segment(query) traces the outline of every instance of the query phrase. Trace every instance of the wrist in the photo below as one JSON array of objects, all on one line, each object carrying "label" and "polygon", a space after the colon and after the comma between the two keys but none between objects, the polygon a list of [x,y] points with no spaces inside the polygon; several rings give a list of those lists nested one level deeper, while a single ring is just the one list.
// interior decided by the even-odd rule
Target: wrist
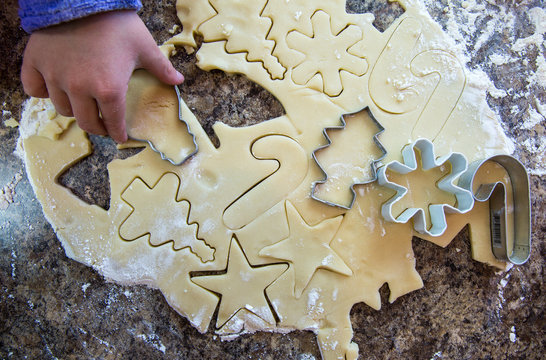
[{"label": "wrist", "polygon": [[35,0],[19,0],[20,7],[19,12],[21,19],[21,24],[24,30],[30,33],[37,30],[83,18],[96,14],[118,10],[138,10],[142,7],[140,0],[63,0],[52,2],[47,2]]}]

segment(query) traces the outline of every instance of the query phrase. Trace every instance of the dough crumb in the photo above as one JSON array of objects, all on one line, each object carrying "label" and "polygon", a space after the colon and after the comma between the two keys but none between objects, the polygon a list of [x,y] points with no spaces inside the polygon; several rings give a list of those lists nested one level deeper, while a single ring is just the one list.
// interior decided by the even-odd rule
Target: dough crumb
[{"label": "dough crumb", "polygon": [[12,117],[10,117],[10,118],[4,121],[4,126],[12,128],[16,128],[19,127],[19,122]]},{"label": "dough crumb", "polygon": [[174,34],[178,32],[180,28],[181,27],[177,24],[176,24],[169,30],[167,31],[171,34]]}]

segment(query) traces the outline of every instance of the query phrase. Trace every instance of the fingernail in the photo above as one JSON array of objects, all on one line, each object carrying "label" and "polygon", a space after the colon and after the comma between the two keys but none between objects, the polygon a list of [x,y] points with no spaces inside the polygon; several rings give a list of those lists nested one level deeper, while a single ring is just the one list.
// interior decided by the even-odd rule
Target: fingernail
[{"label": "fingernail", "polygon": [[115,139],[114,139],[117,144],[120,145],[126,143],[128,140],[128,136],[126,135]]},{"label": "fingernail", "polygon": [[182,83],[184,81],[184,77],[180,72],[176,71],[177,81],[177,82]]}]

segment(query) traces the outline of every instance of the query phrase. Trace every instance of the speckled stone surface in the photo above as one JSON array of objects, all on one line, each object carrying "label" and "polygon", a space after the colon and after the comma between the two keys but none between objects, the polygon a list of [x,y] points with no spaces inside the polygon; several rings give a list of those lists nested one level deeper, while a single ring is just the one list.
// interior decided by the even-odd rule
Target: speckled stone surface
[{"label": "speckled stone surface", "polygon": [[[0,359],[65,359],[307,359],[320,358],[314,334],[307,332],[296,332],[284,335],[263,333],[242,337],[230,342],[222,342],[211,333],[200,334],[184,319],[169,307],[160,292],[143,287],[122,286],[109,283],[91,269],[67,258],[33,194],[20,160],[13,155],[18,131],[0,124],[0,186],[6,192],[13,187],[13,201],[6,210],[0,210]],[[466,229],[445,249],[414,238],[417,269],[423,278],[425,287],[400,298],[393,304],[387,303],[388,289],[385,285],[381,291],[383,302],[380,312],[358,303],[353,309],[351,318],[362,359],[541,359],[546,351],[545,298],[543,280],[546,230],[545,177],[531,176],[533,247],[530,262],[503,274],[471,259],[468,235]],[[531,129],[522,129],[516,125],[522,122],[527,109],[546,102],[546,90],[525,80],[536,71],[536,56],[545,56],[546,48],[533,46],[521,54],[512,54],[518,61],[502,66],[493,65],[488,59],[491,52],[510,51],[510,43],[530,35],[535,31],[528,17],[528,9],[545,6],[542,0],[530,1],[488,1],[486,6],[495,6],[514,14],[513,33],[495,33],[479,51],[471,51],[468,67],[484,69],[497,88],[508,91],[508,96],[488,99],[490,106],[500,114],[505,132],[516,141],[516,154],[530,169],[536,166],[536,157],[520,144],[529,137],[544,138],[544,121]],[[215,120],[238,126],[254,123],[282,114],[282,106],[266,91],[240,76],[217,72],[207,73],[195,67],[195,57],[181,50],[173,62],[188,78],[183,88],[184,98],[208,131]],[[19,27],[15,0],[4,0],[0,5],[0,100],[3,121],[10,117],[18,118],[24,95],[18,77],[22,53],[27,37]],[[61,182],[85,200],[107,208],[108,202],[106,163],[114,158],[131,155],[117,150],[109,139],[94,137],[95,154],[66,173]],[[173,0],[147,0],[142,15],[157,41],[162,42],[171,35],[166,31],[176,23]],[[375,11],[377,28],[386,27],[401,11],[396,5],[385,1],[350,1],[346,9],[351,12]],[[429,11],[440,24],[447,27],[444,10],[448,1],[433,1]],[[467,37],[470,51],[485,29],[487,18],[477,16],[477,33]],[[454,13],[461,1],[456,0]]]}]

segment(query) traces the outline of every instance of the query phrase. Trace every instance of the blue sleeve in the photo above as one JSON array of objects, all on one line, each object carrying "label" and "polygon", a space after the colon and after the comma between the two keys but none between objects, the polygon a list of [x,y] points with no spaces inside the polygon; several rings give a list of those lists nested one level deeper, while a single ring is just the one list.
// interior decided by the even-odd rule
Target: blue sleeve
[{"label": "blue sleeve", "polygon": [[19,13],[21,20],[21,24],[24,30],[30,33],[39,29],[102,12],[125,9],[133,9],[138,10],[142,6],[140,0],[19,0]]}]

